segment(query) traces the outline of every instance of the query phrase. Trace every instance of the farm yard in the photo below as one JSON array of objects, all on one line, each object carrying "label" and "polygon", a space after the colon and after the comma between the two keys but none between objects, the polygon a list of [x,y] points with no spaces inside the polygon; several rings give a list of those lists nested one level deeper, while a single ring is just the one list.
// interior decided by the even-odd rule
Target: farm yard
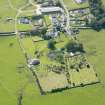
[{"label": "farm yard", "polygon": [[[65,15],[60,16],[59,13],[55,14],[46,15],[40,16],[36,16],[36,2],[33,0],[27,1],[29,0],[0,0],[0,32],[16,32],[16,36],[4,36],[0,36],[0,105],[57,105],[100,105],[104,105],[105,101],[105,71],[104,73],[105,67],[105,50],[104,46],[105,38],[105,32],[104,28],[99,31],[94,30],[89,28],[90,29],[82,29],[74,28],[75,33],[71,38],[65,30],[67,21]],[[88,3],[82,3],[78,4],[73,0],[64,0],[64,1],[70,11],[72,9],[83,8],[88,7]],[[79,11],[74,17],[80,16],[79,18],[84,20]],[[88,8],[84,12],[88,14]],[[51,30],[54,29],[54,32]]]}]

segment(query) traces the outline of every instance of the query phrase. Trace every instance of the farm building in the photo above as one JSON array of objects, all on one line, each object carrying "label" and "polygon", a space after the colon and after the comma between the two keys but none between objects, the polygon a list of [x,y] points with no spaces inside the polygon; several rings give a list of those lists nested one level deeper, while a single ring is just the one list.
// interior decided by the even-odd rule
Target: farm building
[{"label": "farm building", "polygon": [[37,59],[31,59],[29,62],[29,66],[28,64],[29,67],[36,66],[40,64],[40,61]]},{"label": "farm building", "polygon": [[46,13],[57,12],[63,12],[63,9],[62,8],[53,6],[54,7],[42,7],[41,10],[42,13]]}]

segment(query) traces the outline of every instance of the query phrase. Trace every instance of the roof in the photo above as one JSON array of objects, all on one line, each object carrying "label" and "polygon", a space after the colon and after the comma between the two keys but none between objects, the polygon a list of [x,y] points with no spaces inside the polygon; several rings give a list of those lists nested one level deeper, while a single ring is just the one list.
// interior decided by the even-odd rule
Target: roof
[{"label": "roof", "polygon": [[30,22],[31,21],[27,18],[20,18],[19,22],[22,23],[29,24]]},{"label": "roof", "polygon": [[58,7],[42,7],[41,10],[41,12],[45,13],[52,12],[62,12],[64,10],[62,8]]},{"label": "roof", "polygon": [[31,65],[39,65],[40,63],[40,61],[36,59],[31,59],[30,64]]}]

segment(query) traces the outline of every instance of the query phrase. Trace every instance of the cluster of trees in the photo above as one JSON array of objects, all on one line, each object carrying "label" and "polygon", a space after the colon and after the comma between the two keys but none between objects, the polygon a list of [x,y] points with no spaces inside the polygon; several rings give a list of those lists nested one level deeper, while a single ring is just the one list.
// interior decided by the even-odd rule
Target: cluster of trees
[{"label": "cluster of trees", "polygon": [[[81,43],[76,42],[71,40],[72,41],[70,41],[64,46],[65,47],[60,49],[63,50],[61,49],[65,50],[66,48],[67,52],[74,52],[72,53],[79,52],[85,52],[84,49],[83,44]],[[55,47],[56,41],[52,40],[49,40],[48,44],[48,48],[51,50],[56,50],[56,45]]]},{"label": "cluster of trees", "polygon": [[75,42],[76,41],[71,41],[67,43],[65,47],[66,48],[68,52],[74,52],[72,53],[79,52],[85,52],[83,46],[83,44]]},{"label": "cluster of trees", "polygon": [[90,9],[92,14],[96,17],[104,13],[105,11],[104,6],[101,0],[89,0]]},{"label": "cluster of trees", "polygon": [[48,57],[52,59],[53,60],[55,60],[63,64],[64,64],[64,53],[66,50],[69,54],[69,52],[76,53],[76,52],[85,53],[85,51],[82,43],[77,42],[73,40],[70,40],[64,47],[59,50],[57,49],[55,45],[56,45],[56,42],[53,40],[49,40],[48,45],[48,49],[49,47],[50,51],[48,55]]},{"label": "cluster of trees", "polygon": [[90,10],[92,14],[93,14],[95,18],[92,20],[91,25],[93,28],[94,29],[98,31],[103,28],[105,27],[105,8],[101,0],[88,0],[89,2]]}]

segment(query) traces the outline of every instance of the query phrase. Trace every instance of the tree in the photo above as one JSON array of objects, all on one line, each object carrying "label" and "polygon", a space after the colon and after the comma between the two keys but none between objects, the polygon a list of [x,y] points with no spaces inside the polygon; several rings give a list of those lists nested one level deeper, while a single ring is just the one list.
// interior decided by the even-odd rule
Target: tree
[{"label": "tree", "polygon": [[91,25],[93,29],[99,31],[103,28],[105,28],[105,17],[102,18],[98,20],[96,20],[94,19],[91,23]]},{"label": "tree", "polygon": [[53,40],[49,40],[48,44],[48,48],[52,50],[55,50],[56,49],[55,45],[55,41]]}]

